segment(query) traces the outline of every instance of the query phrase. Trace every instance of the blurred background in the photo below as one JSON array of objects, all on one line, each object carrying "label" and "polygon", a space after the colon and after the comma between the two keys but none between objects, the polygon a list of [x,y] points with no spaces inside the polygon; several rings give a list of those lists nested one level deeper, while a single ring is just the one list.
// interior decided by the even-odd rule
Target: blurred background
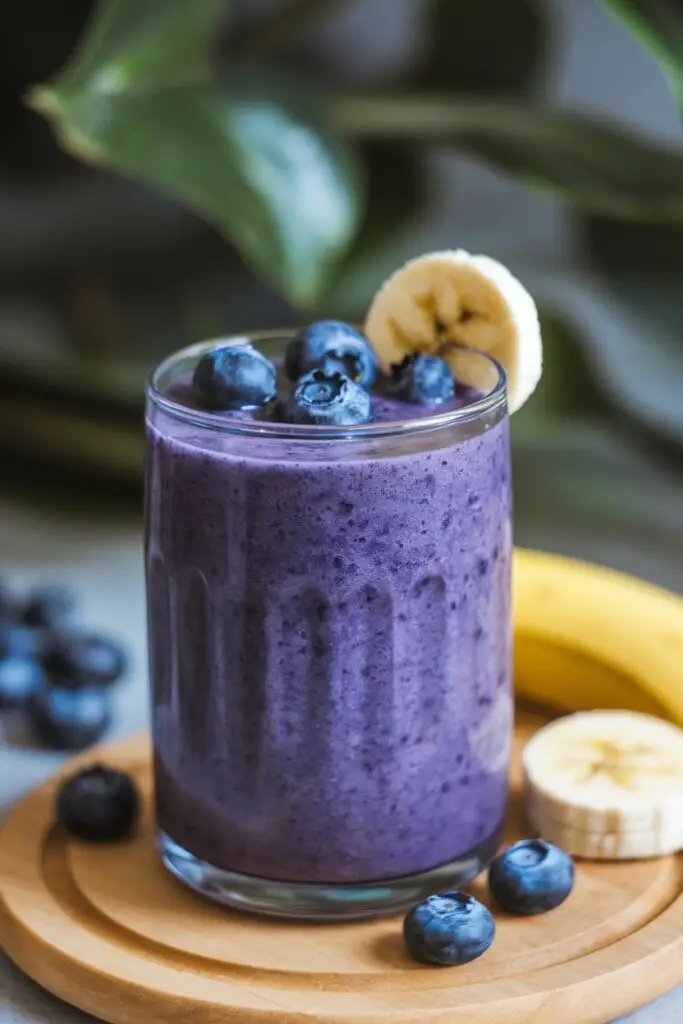
[{"label": "blurred background", "polygon": [[514,421],[517,542],[604,561],[683,591],[683,403],[683,153],[676,100],[683,17],[676,4],[608,0],[239,0],[106,0],[25,0],[3,14],[0,41],[0,529],[5,562],[45,564],[64,535],[67,552],[130,543],[131,564],[138,564],[142,457],[142,389],[147,371],[161,356],[201,336],[290,323],[322,314],[360,319],[374,290],[401,259],[440,245],[486,252],[508,264],[535,296],[542,310],[547,366],[542,388]]}]

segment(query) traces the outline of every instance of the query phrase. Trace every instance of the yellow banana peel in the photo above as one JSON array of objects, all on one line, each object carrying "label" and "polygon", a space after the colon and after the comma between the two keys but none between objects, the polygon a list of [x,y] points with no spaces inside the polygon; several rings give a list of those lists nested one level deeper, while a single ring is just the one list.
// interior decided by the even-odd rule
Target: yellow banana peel
[{"label": "yellow banana peel", "polygon": [[654,714],[683,726],[683,597],[618,572],[569,558],[516,548],[513,563],[513,598],[515,641],[515,691],[518,698],[566,711],[586,710],[594,708],[622,708]]}]

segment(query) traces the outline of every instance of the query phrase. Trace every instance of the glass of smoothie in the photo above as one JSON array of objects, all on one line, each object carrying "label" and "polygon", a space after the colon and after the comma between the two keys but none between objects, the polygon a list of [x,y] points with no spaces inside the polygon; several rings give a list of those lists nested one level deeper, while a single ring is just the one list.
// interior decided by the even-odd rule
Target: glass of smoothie
[{"label": "glass of smoothie", "polygon": [[431,893],[464,885],[483,869],[497,850],[505,819],[512,726],[510,574],[512,546],[509,442],[505,371],[493,357],[455,345],[447,364],[437,357],[409,356],[385,374],[364,338],[347,325],[325,321],[303,331],[218,339],[191,347],[168,358],[152,375],[147,397],[146,555],[157,837],[163,863],[178,879],[207,896],[246,911],[325,920],[398,911]]}]

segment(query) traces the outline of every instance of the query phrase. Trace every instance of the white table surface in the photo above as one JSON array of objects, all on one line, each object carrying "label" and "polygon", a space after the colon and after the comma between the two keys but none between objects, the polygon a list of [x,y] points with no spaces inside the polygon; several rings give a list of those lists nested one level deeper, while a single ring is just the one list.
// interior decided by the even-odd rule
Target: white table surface
[{"label": "white table surface", "polygon": [[[95,627],[123,638],[133,657],[133,670],[116,694],[117,714],[114,736],[124,734],[144,725],[147,717],[145,620],[140,527],[134,521],[85,525],[41,515],[20,506],[0,504],[0,572],[19,586],[51,580],[73,584],[83,605],[83,620]],[[40,989],[0,954],[0,1024],[87,1024],[94,1019],[66,1005]],[[59,756],[32,747],[30,738],[17,719],[6,717],[0,723],[0,806],[2,810],[55,769],[59,762]],[[623,1024],[683,1024],[683,986],[622,1020]],[[641,553],[617,552],[612,560],[618,567],[642,572],[656,580],[659,570]],[[562,548],[572,554],[571,538],[567,538]]]}]

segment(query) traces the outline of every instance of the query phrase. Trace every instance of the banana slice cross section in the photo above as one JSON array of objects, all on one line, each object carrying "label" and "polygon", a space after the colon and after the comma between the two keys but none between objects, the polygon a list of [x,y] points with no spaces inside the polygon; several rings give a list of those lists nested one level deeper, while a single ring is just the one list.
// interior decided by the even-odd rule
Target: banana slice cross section
[{"label": "banana slice cross section", "polygon": [[563,717],[538,731],[526,745],[523,755],[526,812],[532,826],[547,840],[555,843],[573,855],[594,859],[648,858],[683,850],[683,729],[655,717],[628,711],[591,711]]},{"label": "banana slice cross section", "polygon": [[440,354],[450,365],[457,377],[457,346],[481,351],[495,358],[506,370],[510,413],[516,411],[534,391],[542,373],[542,345],[538,314],[532,297],[506,267],[490,257],[470,254],[461,249],[429,253],[411,260],[389,277],[373,299],[365,323],[365,332],[385,369],[412,353]]}]

